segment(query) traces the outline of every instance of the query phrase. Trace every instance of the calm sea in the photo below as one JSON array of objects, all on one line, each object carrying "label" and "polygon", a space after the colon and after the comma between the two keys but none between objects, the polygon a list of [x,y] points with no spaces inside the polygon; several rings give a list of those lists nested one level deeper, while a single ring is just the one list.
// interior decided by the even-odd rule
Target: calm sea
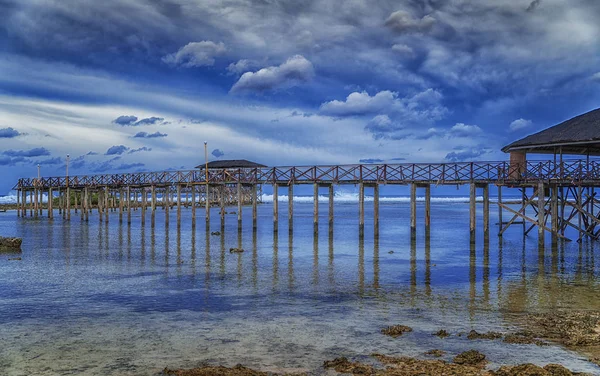
[{"label": "calm sea", "polygon": [[[133,225],[119,224],[117,212],[110,215],[110,224],[100,223],[95,212],[85,224],[74,213],[70,223],[57,216],[52,223],[46,219],[18,219],[15,212],[0,213],[0,235],[24,238],[22,260],[9,260],[20,255],[0,254],[0,375],[138,375],[155,374],[164,368],[194,367],[204,363],[228,365],[242,364],[265,370],[307,370],[319,375],[322,361],[341,356],[360,357],[376,352],[394,355],[420,356],[432,348],[448,351],[445,360],[472,347],[485,353],[493,366],[529,362],[541,364],[560,363],[576,371],[600,373],[599,369],[576,353],[554,346],[510,345],[497,341],[471,341],[455,335],[442,340],[430,334],[442,328],[453,334],[470,330],[512,331],[525,313],[550,311],[559,308],[600,309],[598,249],[587,243],[574,242],[539,248],[536,233],[523,239],[521,224],[507,231],[503,239],[497,238],[497,209],[493,205],[491,239],[485,243],[480,229],[475,246],[469,242],[469,207],[460,200],[433,200],[431,237],[426,240],[422,226],[423,205],[419,205],[419,229],[416,241],[410,243],[409,206],[405,199],[382,200],[379,240],[373,237],[371,204],[367,203],[365,238],[358,239],[358,203],[349,200],[336,203],[333,236],[327,229],[327,203],[321,204],[321,224],[318,236],[313,235],[311,200],[296,200],[293,233],[288,232],[286,200],[281,200],[279,234],[273,232],[271,203],[260,205],[258,231],[253,234],[250,208],[245,207],[243,232],[237,234],[237,215],[228,215],[223,236],[206,234],[202,209],[195,232],[191,229],[189,209],[184,209],[181,227],[176,226],[176,210],[171,210],[170,228],[165,229],[164,212],[158,209],[156,227],[151,229],[149,212],[145,227],[140,226],[140,211],[133,212]],[[380,328],[394,324],[410,325],[415,331],[394,340],[380,334]],[[218,208],[212,212],[211,232],[219,230]],[[245,253],[231,254],[228,248],[241,246]]]}]

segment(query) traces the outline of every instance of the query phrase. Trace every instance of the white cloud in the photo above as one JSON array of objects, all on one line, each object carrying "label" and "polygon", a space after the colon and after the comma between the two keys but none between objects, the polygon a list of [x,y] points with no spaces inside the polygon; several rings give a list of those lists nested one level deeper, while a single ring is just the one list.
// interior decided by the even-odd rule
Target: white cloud
[{"label": "white cloud", "polygon": [[244,73],[231,89],[231,92],[250,91],[263,91],[294,86],[300,83],[310,81],[314,75],[314,68],[312,63],[301,55],[295,55],[279,66],[273,66],[261,69],[256,72],[248,72]]},{"label": "white cloud", "polygon": [[414,58],[415,54],[414,50],[409,46],[404,44],[394,44],[391,48],[394,52],[403,57],[410,58]]},{"label": "white cloud", "polygon": [[462,123],[457,123],[452,127],[448,133],[449,137],[471,137],[479,135],[482,131],[481,128],[476,125],[469,125]]},{"label": "white cloud", "polygon": [[409,13],[403,10],[399,10],[392,13],[385,22],[386,26],[395,31],[400,33],[413,32],[422,32],[430,30],[436,22],[435,18],[428,15],[421,18],[415,18]]},{"label": "white cloud", "polygon": [[591,77],[592,80],[596,81],[600,81],[600,72],[596,72],[598,73],[593,74]]},{"label": "white cloud", "polygon": [[334,100],[329,102],[323,103],[320,107],[320,112],[325,115],[340,116],[344,116],[361,115],[378,112],[385,110],[388,111],[393,105],[397,97],[397,93],[386,90],[377,93],[373,96],[370,96],[366,91],[360,92],[354,92],[348,95],[345,101]]},{"label": "white cloud", "polygon": [[206,66],[212,66],[215,62],[215,57],[223,54],[227,51],[225,45],[221,42],[217,44],[211,41],[203,41],[199,42],[192,42],[182,47],[175,53],[164,56],[162,60],[166,63],[173,66],[180,66],[188,68]]},{"label": "white cloud", "polygon": [[227,69],[230,74],[239,75],[249,71],[257,67],[258,63],[257,61],[245,59],[241,59],[235,63],[231,63],[227,68]]},{"label": "white cloud", "polygon": [[509,128],[511,132],[512,132],[530,127],[532,125],[532,121],[521,118],[516,120],[515,120],[510,124]]}]

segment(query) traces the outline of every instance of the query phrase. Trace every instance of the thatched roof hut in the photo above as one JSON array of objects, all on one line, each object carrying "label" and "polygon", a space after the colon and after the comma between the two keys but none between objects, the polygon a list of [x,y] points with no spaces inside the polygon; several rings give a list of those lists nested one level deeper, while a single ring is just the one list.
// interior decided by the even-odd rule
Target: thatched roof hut
[{"label": "thatched roof hut", "polygon": [[566,121],[537,133],[528,136],[520,140],[514,142],[504,147],[502,151],[507,153],[516,154],[538,153],[541,154],[553,154],[591,155],[600,155],[600,108],[599,108]]},{"label": "thatched roof hut", "polygon": [[[220,160],[212,161],[208,162],[208,169],[236,169],[240,168],[243,169],[258,168],[267,167],[267,166],[254,162],[241,159],[243,160]],[[206,165],[202,164],[195,167],[195,168],[200,169],[205,169]]]}]

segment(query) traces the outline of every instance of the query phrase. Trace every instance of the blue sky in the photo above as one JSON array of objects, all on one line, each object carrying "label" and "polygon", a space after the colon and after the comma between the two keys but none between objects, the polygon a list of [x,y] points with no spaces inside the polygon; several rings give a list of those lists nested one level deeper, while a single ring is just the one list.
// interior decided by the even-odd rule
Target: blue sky
[{"label": "blue sky", "polygon": [[78,0],[0,0],[0,177],[0,193],[8,192],[19,176],[35,176],[40,163],[43,176],[64,174],[66,154],[71,155],[70,174],[190,169],[204,160],[203,142],[207,140],[212,159],[248,159],[271,165],[349,164],[361,162],[431,162],[506,159],[499,149],[509,142],[600,106],[600,2],[593,0],[477,0],[320,1],[222,0]]}]

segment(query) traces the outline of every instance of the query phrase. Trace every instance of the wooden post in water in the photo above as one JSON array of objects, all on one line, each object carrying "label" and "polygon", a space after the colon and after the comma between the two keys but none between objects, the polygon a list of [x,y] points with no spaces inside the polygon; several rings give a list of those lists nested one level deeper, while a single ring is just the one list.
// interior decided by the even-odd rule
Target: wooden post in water
[{"label": "wooden post in water", "polygon": [[109,187],[107,186],[105,186],[104,191],[104,206],[105,222],[108,223],[109,221]]},{"label": "wooden post in water", "polygon": [[252,208],[253,228],[254,232],[257,228],[257,184],[253,184],[252,187]]},{"label": "wooden post in water", "polygon": [[152,185],[151,188],[151,227],[154,228],[155,226],[156,206],[156,189],[155,185]]},{"label": "wooden post in water", "polygon": [[84,191],[82,188],[79,192],[80,200],[80,217],[81,221],[84,221],[85,219],[85,212],[86,204],[84,196]]},{"label": "wooden post in water", "polygon": [[195,188],[196,186],[192,184],[191,187],[191,201],[192,221],[192,229],[195,229],[196,225],[196,190]]},{"label": "wooden post in water", "polygon": [[84,187],[84,198],[86,207],[85,212],[85,221],[89,221],[89,213],[91,210],[91,199],[89,193],[88,186]]},{"label": "wooden post in water", "polygon": [[27,201],[27,196],[26,191],[24,188],[21,192],[22,200],[22,211],[21,215],[23,218],[26,217],[27,211],[26,205]]},{"label": "wooden post in water", "polygon": [[314,199],[313,208],[313,219],[314,233],[318,233],[319,208],[318,195],[319,191],[319,187],[317,183],[313,183],[313,201]]},{"label": "wooden post in water", "polygon": [[34,217],[38,217],[39,210],[38,197],[38,188],[34,188]]},{"label": "wooden post in water", "polygon": [[146,217],[147,203],[147,192],[145,188],[143,186],[141,189],[142,198],[141,217],[141,225],[144,226],[145,226]]},{"label": "wooden post in water", "polygon": [[490,223],[490,209],[489,188],[489,184],[485,184],[483,187],[483,215],[484,239],[488,239],[489,237]]},{"label": "wooden post in water", "polygon": [[544,228],[545,216],[545,194],[544,190],[545,188],[544,183],[541,179],[538,183],[538,222],[537,221],[538,228],[538,241],[543,243],[545,232]]},{"label": "wooden post in water", "polygon": [[359,183],[359,236],[363,236],[364,235],[365,213],[365,208],[364,204],[365,200],[365,187],[363,182]]},{"label": "wooden post in water", "polygon": [[374,196],[373,205],[374,235],[377,238],[379,235],[379,185],[380,184],[376,183],[373,187],[373,194]]},{"label": "wooden post in water", "polygon": [[333,232],[334,216],[334,188],[332,183],[328,187],[329,208],[328,213],[328,222],[329,232],[331,233]]},{"label": "wooden post in water", "polygon": [[177,227],[180,227],[181,223],[181,186],[179,183],[177,186]]},{"label": "wooden post in water", "polygon": [[20,217],[21,217],[21,193],[20,189],[17,189],[17,216]]},{"label": "wooden post in water", "polygon": [[70,220],[71,216],[70,203],[70,187],[67,186],[66,191],[66,204],[67,216],[67,220]]},{"label": "wooden post in water", "polygon": [[127,215],[127,224],[130,225],[131,225],[131,187],[128,185],[127,185],[126,189],[126,193]]},{"label": "wooden post in water", "polygon": [[293,195],[294,189],[294,185],[295,184],[291,183],[288,186],[288,228],[289,232],[293,232],[293,215],[294,209],[293,204],[294,200]]},{"label": "wooden post in water", "polygon": [[167,227],[168,229],[170,218],[169,219],[170,203],[170,186],[166,186],[163,193],[163,200],[162,198],[163,204],[163,208],[165,211],[165,227]]},{"label": "wooden post in water", "polygon": [[98,191],[97,198],[98,196],[98,205],[97,209],[98,209],[99,222],[101,223],[103,222],[104,208],[104,195],[102,191]]},{"label": "wooden post in water", "polygon": [[[499,227],[500,232],[502,228],[503,226],[503,209],[501,205],[502,205],[502,187],[503,186],[499,185],[497,186],[498,192],[497,199],[498,203],[498,207]],[[499,232],[499,236],[502,237],[502,234],[503,233]]]},{"label": "wooden post in water", "polygon": [[278,184],[274,182],[273,187],[273,230],[274,232],[278,232]]},{"label": "wooden post in water", "polygon": [[119,188],[119,223],[122,223],[123,219],[123,214],[124,202],[123,197],[124,199],[123,189],[121,188]]},{"label": "wooden post in water", "polygon": [[206,195],[205,202],[205,219],[207,230],[210,226],[210,204],[211,206],[210,197],[210,186],[207,182],[205,185],[205,197]]},{"label": "wooden post in water", "polygon": [[[577,199],[577,204],[578,208],[583,210],[583,200],[582,202],[583,189],[581,185],[579,185],[577,191],[578,192]],[[581,230],[583,223],[583,217],[582,213],[579,209],[578,211],[578,226]],[[584,234],[579,229],[579,235],[578,239],[582,241],[583,235]]]},{"label": "wooden post in water", "polygon": [[470,187],[470,230],[471,241],[472,243],[475,239],[476,229],[476,184],[471,182]]},{"label": "wooden post in water", "polygon": [[239,181],[237,184],[237,203],[238,209],[237,213],[238,227],[238,231],[242,231],[242,199],[243,201],[242,192],[242,185]]},{"label": "wooden post in water", "polygon": [[428,237],[430,233],[431,227],[431,186],[432,185],[428,184],[425,187],[425,229],[426,237]]},{"label": "wooden post in water", "polygon": [[559,226],[558,207],[558,187],[556,183],[551,186],[552,193],[551,191],[551,204],[552,236],[554,242],[557,238]]},{"label": "wooden post in water", "polygon": [[79,209],[78,206],[79,205],[78,200],[78,192],[79,191],[75,190],[73,195],[74,197],[74,213],[77,214]]},{"label": "wooden post in water", "polygon": [[410,221],[411,233],[411,237],[415,237],[416,236],[417,208],[417,187],[416,183],[412,183],[410,187]]},{"label": "wooden post in water", "polygon": [[53,219],[53,189],[51,186],[48,191],[48,217],[49,219]]}]

